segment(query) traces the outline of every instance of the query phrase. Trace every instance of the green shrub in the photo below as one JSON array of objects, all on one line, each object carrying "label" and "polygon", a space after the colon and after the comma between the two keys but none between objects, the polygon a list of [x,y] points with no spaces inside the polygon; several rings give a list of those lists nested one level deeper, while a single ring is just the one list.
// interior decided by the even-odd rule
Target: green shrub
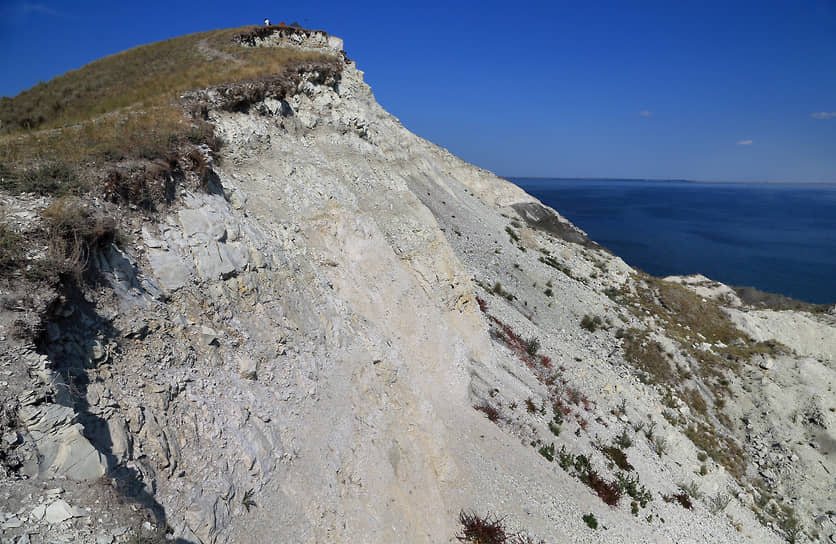
[{"label": "green shrub", "polygon": [[539,339],[535,337],[530,338],[525,340],[524,344],[525,350],[528,355],[532,357],[536,356],[538,352],[540,347],[540,343]]},{"label": "green shrub", "polygon": [[24,261],[24,245],[22,237],[4,223],[0,223],[0,274],[16,269]]},{"label": "green shrub", "polygon": [[621,448],[626,449],[632,446],[632,439],[629,434],[626,426],[619,435],[615,439],[616,444]]},{"label": "green shrub", "polygon": [[550,462],[554,462],[555,451],[555,447],[553,442],[548,446],[543,446],[538,449],[538,452],[546,459]]},{"label": "green shrub", "polygon": [[617,465],[621,470],[630,471],[634,468],[627,460],[626,454],[620,449],[614,446],[600,447],[600,450],[603,454]]},{"label": "green shrub", "polygon": [[70,195],[79,195],[87,190],[86,184],[81,181],[71,166],[61,161],[47,162],[18,174],[7,171],[0,174],[0,188],[15,194],[24,193],[33,193],[41,195],[61,196]]},{"label": "green shrub", "polygon": [[616,484],[622,492],[627,494],[635,500],[642,508],[646,507],[648,502],[652,501],[652,493],[640,484],[638,475],[632,474],[618,473],[616,477]]},{"label": "green shrub", "polygon": [[595,530],[598,526],[598,522],[596,518],[592,512],[588,514],[582,516],[583,520],[589,528]]},{"label": "green shrub", "polygon": [[664,438],[659,436],[655,436],[651,442],[651,447],[660,458],[667,452],[667,442]]},{"label": "green shrub", "polygon": [[595,316],[585,315],[581,322],[581,327],[589,331],[590,332],[594,332],[598,329],[602,327],[603,321],[600,316]]},{"label": "green shrub", "polygon": [[505,231],[506,231],[513,242],[519,242],[520,239],[517,233],[510,227],[505,227]]}]

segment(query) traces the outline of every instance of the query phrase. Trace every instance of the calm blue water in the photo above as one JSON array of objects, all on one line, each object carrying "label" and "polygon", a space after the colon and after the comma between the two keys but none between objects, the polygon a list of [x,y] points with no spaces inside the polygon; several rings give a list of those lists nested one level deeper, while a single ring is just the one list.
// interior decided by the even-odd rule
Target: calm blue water
[{"label": "calm blue water", "polygon": [[508,178],[525,190],[559,212],[588,233],[590,237],[624,259],[628,263],[656,276],[701,273],[715,280],[735,286],[753,286],[761,290],[816,303],[836,303],[836,186],[691,183],[673,181],[569,180]]}]

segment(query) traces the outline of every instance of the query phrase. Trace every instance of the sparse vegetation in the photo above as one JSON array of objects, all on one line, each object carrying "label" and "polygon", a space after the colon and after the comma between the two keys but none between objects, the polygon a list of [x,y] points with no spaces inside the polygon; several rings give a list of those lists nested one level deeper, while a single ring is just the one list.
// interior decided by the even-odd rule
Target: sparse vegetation
[{"label": "sparse vegetation", "polygon": [[623,343],[625,359],[638,369],[644,372],[654,383],[675,383],[677,376],[676,371],[665,357],[664,351],[659,343],[651,339],[647,333],[631,328],[629,336],[624,337]]},{"label": "sparse vegetation", "polygon": [[529,414],[533,414],[537,412],[537,408],[535,404],[531,398],[530,397],[525,400],[526,409]]},{"label": "sparse vegetation", "polygon": [[23,238],[11,228],[4,223],[0,222],[0,275],[4,275],[7,272],[13,270],[19,266],[25,258],[24,253],[24,245]]},{"label": "sparse vegetation", "polygon": [[64,196],[73,194],[77,195],[86,191],[86,184],[81,181],[72,167],[63,161],[49,161],[27,170],[19,174],[10,173],[0,179],[0,188],[13,194],[26,193],[34,193],[40,195]]},{"label": "sparse vegetation", "polygon": [[651,442],[651,447],[656,454],[661,458],[667,451],[667,441],[662,437],[658,436],[654,436]]},{"label": "sparse vegetation", "polygon": [[509,236],[512,242],[516,243],[520,241],[520,238],[518,234],[510,227],[506,226],[505,229],[506,232]]},{"label": "sparse vegetation", "polygon": [[598,522],[596,518],[593,513],[589,513],[582,516],[583,520],[589,528],[595,530],[598,526]]},{"label": "sparse vegetation", "polygon": [[693,421],[684,431],[687,437],[699,448],[719,464],[723,466],[735,477],[739,479],[745,475],[746,469],[746,456],[744,451],[733,438],[707,424]]},{"label": "sparse vegetation", "polygon": [[487,402],[483,402],[483,403],[474,407],[477,410],[483,412],[488,419],[492,422],[496,423],[502,419],[500,412],[493,406]]},{"label": "sparse vegetation", "polygon": [[456,535],[456,539],[461,542],[467,542],[475,544],[545,544],[542,540],[536,541],[526,533],[509,533],[505,527],[503,518],[499,518],[489,513],[484,518],[473,512],[460,511],[459,521],[462,526],[460,533]]},{"label": "sparse vegetation", "polygon": [[702,496],[702,494],[697,483],[692,481],[690,484],[680,484],[679,489],[688,494],[692,499],[699,500]]},{"label": "sparse vegetation", "polygon": [[510,293],[504,290],[502,285],[498,280],[489,291],[494,294],[505,298],[509,301],[513,301],[516,297]]},{"label": "sparse vegetation", "polygon": [[[622,493],[625,493],[635,500],[632,503],[644,509],[652,499],[652,494],[645,486],[641,485],[637,474],[618,473],[616,476],[616,486],[620,489]],[[635,508],[634,515],[638,513],[637,508]]]},{"label": "sparse vegetation", "polygon": [[551,255],[546,254],[538,258],[540,262],[549,266],[561,272],[572,279],[576,279],[569,268],[558,261]]},{"label": "sparse vegetation", "polygon": [[693,505],[690,497],[685,491],[681,491],[670,495],[663,496],[664,501],[669,503],[672,502],[677,502],[684,508],[691,510],[693,509]]},{"label": "sparse vegetation", "polygon": [[603,326],[603,319],[599,316],[595,316],[585,315],[581,321],[581,327],[589,331],[590,332],[594,332]]},{"label": "sparse vegetation", "polygon": [[[560,451],[556,455],[559,464],[563,470],[568,472],[577,478],[586,485],[601,498],[602,501],[611,506],[617,505],[622,493],[616,482],[607,481],[600,476],[597,471],[593,469],[588,457],[582,454],[576,455],[566,452],[565,446],[562,446]],[[553,446],[550,453],[555,456]]]},{"label": "sparse vegetation", "polygon": [[629,434],[626,426],[619,435],[615,439],[616,444],[621,448],[626,449],[632,446],[632,439]]},{"label": "sparse vegetation", "polygon": [[725,510],[731,500],[731,495],[720,493],[716,495],[709,498],[709,509],[712,514],[718,514]]},{"label": "sparse vegetation", "polygon": [[526,353],[531,357],[535,357],[540,349],[540,343],[539,339],[535,337],[532,337],[525,340],[524,345]]},{"label": "sparse vegetation", "polygon": [[604,446],[599,448],[601,452],[621,469],[627,471],[632,471],[634,467],[627,461],[626,455],[620,448],[613,446]]},{"label": "sparse vegetation", "polygon": [[250,509],[257,506],[257,504],[254,499],[254,489],[251,488],[244,493],[242,500],[242,504],[249,513]]},{"label": "sparse vegetation", "polygon": [[548,446],[544,445],[537,450],[544,458],[550,462],[554,461],[555,452],[555,448],[554,443],[549,444]]},{"label": "sparse vegetation", "polygon": [[94,253],[114,241],[116,234],[116,223],[114,219],[94,210],[76,198],[63,198],[58,200],[42,212],[48,224],[51,262],[57,267],[59,273],[68,273],[78,277],[86,270]]}]

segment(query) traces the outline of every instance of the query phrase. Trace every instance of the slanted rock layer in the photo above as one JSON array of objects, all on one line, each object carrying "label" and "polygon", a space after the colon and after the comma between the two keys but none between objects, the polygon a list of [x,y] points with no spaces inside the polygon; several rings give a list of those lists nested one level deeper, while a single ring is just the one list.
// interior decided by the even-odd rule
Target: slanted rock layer
[{"label": "slanted rock layer", "polygon": [[[48,303],[46,328],[37,346],[20,345],[4,330],[2,363],[14,385],[4,399],[2,537],[25,543],[30,535],[81,542],[120,542],[167,529],[176,542],[454,542],[462,511],[500,516],[508,529],[550,542],[779,542],[801,530],[827,538],[836,531],[828,509],[834,474],[834,319],[825,315],[751,309],[706,278],[655,280],[643,276],[593,242],[582,231],[517,187],[417,137],[379,106],[353,62],[345,60],[340,78],[303,77],[296,91],[283,99],[268,96],[233,112],[204,92],[209,118],[226,144],[219,165],[205,158],[217,177],[213,191],[183,192],[158,221],[142,224],[128,246],[100,253],[96,264],[107,286],[85,287]],[[692,311],[719,321],[712,332],[681,325]],[[130,513],[126,501],[150,513],[146,520]],[[742,459],[728,460],[721,448],[738,448]],[[254,45],[285,46],[262,38]]]}]

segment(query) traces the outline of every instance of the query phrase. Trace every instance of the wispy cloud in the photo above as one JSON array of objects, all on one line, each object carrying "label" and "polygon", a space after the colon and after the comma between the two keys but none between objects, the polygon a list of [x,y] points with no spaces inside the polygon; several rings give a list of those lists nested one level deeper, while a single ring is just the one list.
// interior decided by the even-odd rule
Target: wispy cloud
[{"label": "wispy cloud", "polygon": [[827,119],[836,118],[836,112],[818,112],[810,114],[811,117],[817,119]]},{"label": "wispy cloud", "polygon": [[56,10],[46,5],[38,3],[28,2],[21,2],[19,9],[25,14],[37,14],[53,16],[63,16],[63,14]]},{"label": "wispy cloud", "polygon": [[737,142],[736,141],[736,145],[741,146],[746,146],[751,145],[753,144],[753,140],[741,140]]},{"label": "wispy cloud", "polygon": [[653,115],[653,112],[652,112],[648,110],[643,110],[639,112],[638,115],[644,117],[649,117]]}]

